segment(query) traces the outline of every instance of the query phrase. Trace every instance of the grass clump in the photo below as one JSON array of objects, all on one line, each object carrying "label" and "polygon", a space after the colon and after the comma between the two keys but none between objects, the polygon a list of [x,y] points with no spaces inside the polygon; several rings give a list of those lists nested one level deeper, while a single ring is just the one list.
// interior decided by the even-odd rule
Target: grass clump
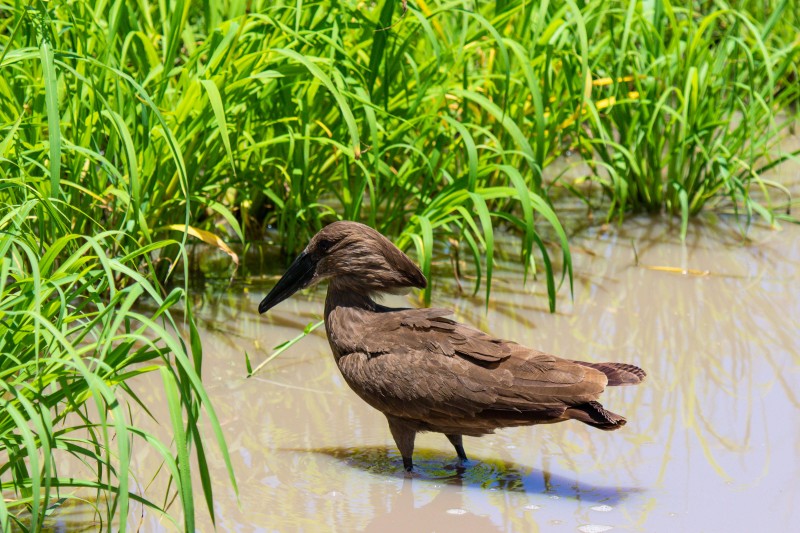
[{"label": "grass clump", "polygon": [[[549,28],[529,23],[530,13],[519,8],[494,13],[472,10],[471,3],[404,9],[403,2],[388,2],[366,11],[357,2],[288,4],[256,1],[249,4],[213,3],[206,9],[178,1],[170,13],[138,3],[114,2],[98,13],[88,2],[41,4],[38,10],[12,10],[6,26],[16,21],[3,66],[10,74],[0,92],[8,96],[0,110],[8,124],[27,119],[24,108],[48,120],[16,132],[15,139],[24,133],[31,161],[56,160],[60,171],[26,162],[30,176],[49,177],[53,191],[88,215],[105,227],[124,228],[143,245],[180,223],[233,240],[260,239],[266,227],[277,227],[286,257],[293,256],[324,223],[339,218],[362,220],[391,235],[405,248],[415,245],[422,264],[430,265],[432,235],[456,238],[471,250],[476,270],[485,267],[487,281],[491,281],[493,232],[498,223],[518,228],[522,236],[521,256],[527,266],[536,266],[534,249],[541,254],[550,307],[554,307],[557,276],[538,232],[551,226],[560,244],[564,276],[571,267],[564,233],[541,185],[541,171],[556,158],[566,138],[579,132],[570,110],[580,102],[585,66],[571,51],[551,46],[531,47],[531,40],[558,30],[560,43],[568,43],[578,28],[558,20]],[[518,39],[499,30],[520,21],[526,29]],[[48,143],[54,116],[61,125],[60,143]],[[19,86],[46,88],[32,100]],[[547,74],[553,62],[575,76]]]},{"label": "grass clump", "polygon": [[[109,527],[124,529],[130,498],[163,514],[167,506],[151,502],[131,487],[130,463],[133,450],[146,445],[162,458],[164,467],[174,483],[184,511],[184,528],[194,529],[194,501],[189,465],[192,455],[198,461],[208,504],[213,497],[204,464],[208,438],[202,437],[197,425],[202,412],[207,413],[226,460],[228,455],[217,418],[200,381],[202,356],[199,338],[189,313],[188,342],[180,334],[173,307],[185,296],[180,288],[164,296],[152,280],[152,265],[147,266],[149,253],[177,243],[162,240],[128,253],[114,253],[109,250],[128,247],[131,237],[120,231],[103,231],[91,236],[58,230],[69,224],[68,207],[40,197],[21,180],[0,179],[0,197],[5,201],[0,217],[0,365],[0,477],[4,499],[0,500],[0,522],[6,528],[12,523],[24,530],[36,531],[44,525],[47,515],[73,496],[84,498],[94,490],[100,521]],[[160,372],[172,420],[173,443],[166,443],[134,424],[131,409],[151,413],[129,382],[148,372]],[[69,457],[95,475],[88,477],[60,474],[59,467]]]},{"label": "grass clump", "polygon": [[800,97],[797,79],[800,42],[775,38],[777,21],[792,10],[786,2],[776,2],[770,17],[759,20],[747,13],[722,4],[696,10],[658,1],[650,4],[597,2],[586,7],[587,27],[594,27],[592,39],[603,44],[594,48],[593,71],[606,79],[597,89],[598,97],[588,101],[587,137],[581,143],[595,170],[595,178],[610,196],[609,215],[621,218],[628,212],[662,211],[682,217],[682,238],[685,234],[689,217],[711,206],[725,206],[750,218],[755,213],[772,223],[774,208],[787,202],[774,202],[769,192],[770,188],[782,197],[789,194],[782,186],[762,177],[763,172],[795,154],[776,154],[776,149],[796,119],[791,107]]},{"label": "grass clump", "polygon": [[[47,525],[46,518],[72,499],[90,499],[97,508],[96,518],[107,529],[125,529],[131,500],[175,520],[168,508],[173,497],[179,498],[183,529],[194,530],[195,502],[190,463],[198,464],[203,497],[213,518],[213,495],[204,457],[212,440],[227,460],[228,454],[219,424],[200,379],[203,353],[183,289],[163,290],[157,270],[168,271],[183,254],[183,241],[164,238],[168,222],[187,222],[192,213],[187,170],[173,133],[150,92],[93,48],[91,33],[80,33],[81,17],[91,15],[87,5],[36,4],[0,7],[0,95],[0,328],[0,528],[37,531]],[[170,419],[156,421],[171,428],[172,442],[164,441],[134,423],[134,411],[152,415],[133,385],[138,376],[157,371],[163,384]],[[160,457],[171,488],[161,504],[144,495],[130,467],[133,451],[147,446]],[[201,416],[207,417],[213,438],[203,437],[198,427]],[[59,9],[68,9],[73,18],[55,19]]]}]

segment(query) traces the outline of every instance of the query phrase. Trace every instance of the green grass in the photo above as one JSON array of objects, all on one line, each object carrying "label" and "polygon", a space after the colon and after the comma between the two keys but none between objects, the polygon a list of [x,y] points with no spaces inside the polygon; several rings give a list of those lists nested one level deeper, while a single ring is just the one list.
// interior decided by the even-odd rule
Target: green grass
[{"label": "green grass", "polygon": [[796,120],[790,108],[800,97],[797,81],[800,40],[788,41],[773,38],[776,21],[791,12],[788,2],[780,1],[772,17],[762,19],[719,5],[717,10],[695,11],[656,1],[650,9],[606,2],[596,3],[585,10],[587,26],[592,27],[593,41],[606,41],[592,58],[594,72],[606,77],[609,85],[595,88],[597,96],[589,101],[587,126],[588,134],[581,144],[587,156],[594,157],[595,178],[606,190],[610,198],[609,215],[622,217],[631,211],[662,211],[682,217],[682,238],[685,234],[689,217],[711,207],[722,207],[745,214],[748,221],[755,213],[773,223],[774,207],[787,204],[788,190],[762,177],[763,171],[796,154],[781,154],[775,150]]},{"label": "green grass", "polygon": [[[64,30],[88,13],[84,4],[71,13],[78,18],[56,20],[48,4],[36,3],[26,10],[3,7],[1,13],[14,15],[0,20],[4,47],[0,55],[3,127],[0,137],[0,405],[0,478],[3,496],[0,502],[0,528],[38,531],[67,498],[86,498],[94,492],[100,522],[109,529],[125,528],[131,499],[182,524],[180,528],[193,531],[196,509],[192,477],[201,484],[204,505],[213,518],[213,496],[205,459],[209,445],[215,443],[228,463],[228,453],[220,425],[201,382],[202,348],[183,289],[165,290],[159,283],[182,258],[186,232],[168,232],[168,222],[186,223],[192,213],[185,160],[163,113],[140,83],[85,48],[89,44],[78,31]],[[147,446],[161,458],[172,488],[161,504],[141,492],[132,481],[147,483],[130,470],[131,452]],[[168,402],[169,420],[158,420],[131,385],[139,375],[158,371]],[[171,429],[172,442],[165,442],[133,423],[133,412],[143,411]],[[89,474],[76,477],[58,472],[63,461],[82,465]],[[167,509],[173,495],[181,502],[177,511]],[[198,425],[202,417],[211,433],[202,436]],[[152,120],[151,128],[141,128],[142,121]],[[170,182],[156,184],[168,174]],[[159,218],[158,208],[170,214]]]},{"label": "green grass", "polygon": [[[520,40],[501,35],[496,28],[514,21],[517,9],[489,19],[461,4],[403,12],[400,1],[371,13],[348,1],[332,11],[327,3],[278,4],[253,2],[248,16],[236,2],[204,13],[178,1],[170,17],[155,7],[142,12],[144,4],[116,2],[99,14],[86,1],[68,4],[38,4],[20,22],[21,10],[10,10],[7,27],[20,26],[2,62],[6,76],[0,85],[4,103],[0,113],[7,125],[22,120],[9,146],[31,176],[50,176],[50,191],[89,215],[77,221],[75,232],[91,217],[105,227],[123,228],[144,244],[163,236],[174,223],[187,223],[234,240],[258,239],[267,225],[278,227],[286,257],[294,255],[323,224],[337,218],[360,219],[397,238],[404,249],[415,243],[422,263],[429,264],[431,230],[439,240],[452,235],[470,248],[490,279],[492,233],[498,223],[520,228],[522,261],[532,266],[536,248],[543,257],[551,308],[555,305],[555,277],[534,221],[554,228],[562,245],[563,275],[570,265],[565,238],[541,185],[541,172],[578,132],[577,124],[561,129],[580,101],[585,64],[570,50],[547,49],[541,57],[528,41],[558,30],[566,43],[579,29],[562,21],[545,28],[529,26]],[[550,64],[568,64],[573,77],[546,74]],[[60,172],[43,163],[58,160]],[[60,137],[52,144],[49,131]]]},{"label": "green grass", "polygon": [[[185,319],[190,328],[186,341],[180,334],[173,307],[181,300],[188,306],[181,288],[164,294],[149,280],[155,276],[148,256],[162,248],[176,245],[176,241],[160,241],[124,254],[110,251],[127,248],[133,239],[122,231],[98,231],[91,236],[62,231],[73,211],[66,205],[40,197],[23,179],[0,179],[0,189],[5,199],[16,199],[16,203],[5,203],[0,214],[0,354],[0,441],[2,493],[0,522],[5,530],[12,522],[24,530],[37,531],[45,522],[49,506],[61,498],[86,497],[88,491],[96,491],[96,502],[106,502],[99,517],[109,527],[124,527],[131,498],[164,515],[166,508],[131,490],[131,450],[149,446],[162,459],[164,468],[173,479],[184,513],[183,527],[193,531],[195,505],[189,468],[194,455],[210,513],[213,496],[205,471],[205,454],[210,441],[216,442],[227,461],[228,455],[220,426],[200,380],[202,352],[189,307]],[[169,402],[174,442],[164,442],[132,423],[132,410],[151,413],[128,382],[138,375],[159,371]],[[59,467],[68,457],[97,475],[87,478],[61,475]],[[214,438],[202,437],[197,425],[203,412],[209,419]]]},{"label": "green grass", "polygon": [[[489,302],[498,228],[516,233],[524,270],[546,289],[549,307],[555,309],[558,286],[573,279],[568,238],[549,197],[563,186],[619,220],[639,211],[660,211],[683,218],[684,233],[691,215],[709,207],[772,220],[786,193],[761,173],[795,154],[781,154],[774,148],[798,112],[798,6],[789,0],[668,2],[580,1],[382,1],[373,6],[354,1],[111,2],[16,0],[0,6],[0,330],[5,410],[0,418],[0,453],[10,458],[0,469],[5,499],[0,504],[4,529],[11,515],[36,530],[52,497],[79,483],[58,477],[53,457],[69,453],[94,466],[97,477],[79,482],[110,496],[106,521],[123,516],[131,497],[127,462],[131,443],[140,441],[161,453],[182,502],[183,527],[190,528],[196,511],[188,464],[193,453],[209,513],[211,496],[203,465],[206,445],[196,430],[200,412],[213,413],[200,383],[202,353],[190,319],[175,309],[191,310],[182,290],[165,290],[176,266],[188,272],[185,244],[198,238],[233,254],[224,242],[253,242],[274,234],[288,262],[317,230],[334,219],[360,220],[374,226],[416,257],[429,276],[437,243],[467,252],[476,293],[482,290]],[[157,369],[162,377],[176,439],[162,444],[129,423],[123,407],[138,400],[130,379]],[[606,196],[599,203],[580,185],[553,178],[548,168],[569,149],[583,157]],[[185,321],[190,326],[184,338],[176,328]]]}]

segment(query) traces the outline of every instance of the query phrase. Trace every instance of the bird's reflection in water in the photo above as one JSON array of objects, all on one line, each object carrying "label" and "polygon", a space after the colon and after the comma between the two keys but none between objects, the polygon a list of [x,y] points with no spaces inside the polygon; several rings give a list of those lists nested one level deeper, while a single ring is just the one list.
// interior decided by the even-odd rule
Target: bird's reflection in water
[{"label": "bird's reflection in water", "polygon": [[418,482],[450,485],[467,489],[478,489],[513,492],[523,492],[530,495],[541,494],[543,499],[555,497],[611,505],[616,505],[629,496],[643,491],[636,487],[604,486],[594,485],[549,472],[495,459],[484,460],[472,459],[463,467],[458,465],[455,456],[448,462],[441,451],[421,449],[415,451],[416,460],[413,474],[409,475],[404,471],[401,457],[396,450],[382,446],[366,447],[336,447],[311,449],[305,451],[327,455],[341,461],[347,466],[379,476],[402,478]]},{"label": "bird's reflection in water", "polygon": [[[376,516],[363,531],[371,532],[444,531],[468,531],[472,532],[491,531],[501,530],[489,517],[474,513],[465,507],[463,491],[449,490],[439,490],[432,500],[419,506],[416,502],[414,488],[421,481],[407,476],[402,482],[400,490],[390,503],[387,512]],[[461,477],[457,475],[448,479],[454,484],[461,484]],[[402,476],[405,472],[401,467],[397,473]]]}]

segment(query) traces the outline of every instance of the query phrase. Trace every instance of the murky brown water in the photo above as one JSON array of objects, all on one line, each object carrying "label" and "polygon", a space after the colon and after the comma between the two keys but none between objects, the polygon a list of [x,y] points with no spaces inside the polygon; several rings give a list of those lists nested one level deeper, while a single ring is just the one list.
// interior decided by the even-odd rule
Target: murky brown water
[{"label": "murky brown water", "polygon": [[[648,380],[640,387],[608,389],[602,403],[629,418],[627,427],[609,434],[578,423],[505,430],[482,439],[464,438],[472,463],[464,473],[456,472],[454,451],[442,434],[418,436],[417,476],[407,480],[384,418],[351,392],[336,369],[322,328],[292,347],[253,378],[246,378],[244,352],[257,364],[278,344],[321,316],[324,290],[294,297],[263,318],[256,313],[257,304],[272,282],[242,287],[212,297],[203,307],[204,376],[227,435],[241,491],[238,505],[219,458],[211,457],[218,528],[223,531],[607,531],[773,531],[790,529],[800,521],[800,404],[798,400],[800,377],[800,228],[786,224],[781,231],[755,228],[744,241],[737,227],[722,220],[693,223],[685,246],[679,243],[677,227],[667,227],[662,219],[638,218],[618,227],[588,229],[573,240],[576,278],[574,303],[562,292],[557,314],[548,314],[541,282],[522,286],[521,272],[512,262],[499,272],[488,312],[481,297],[461,295],[449,275],[436,278],[433,305],[454,307],[457,318],[503,337],[569,357],[630,362],[648,370]],[[142,531],[172,528],[145,515]],[[201,511],[201,531],[213,528]],[[138,457],[139,467],[149,468],[148,457]],[[397,296],[389,303],[408,304],[408,300]],[[158,405],[158,392],[154,389],[151,404]]]}]

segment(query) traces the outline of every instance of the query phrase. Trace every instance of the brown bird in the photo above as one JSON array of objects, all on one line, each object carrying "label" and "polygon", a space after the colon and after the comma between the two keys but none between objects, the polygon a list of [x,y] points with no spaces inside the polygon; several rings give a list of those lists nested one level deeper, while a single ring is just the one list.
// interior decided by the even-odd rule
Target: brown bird
[{"label": "brown bird", "polygon": [[341,373],[355,393],[386,416],[392,434],[402,456],[405,469],[411,471],[416,432],[432,431],[445,434],[455,448],[460,463],[467,460],[461,436],[483,436],[499,428],[576,420],[603,430],[616,430],[627,423],[624,417],[606,410],[597,400],[606,386],[639,384],[646,373],[636,366],[619,363],[593,363],[568,360],[493,337],[447,318],[452,311],[432,308],[415,309],[389,308],[374,301],[375,294],[426,287],[426,280],[416,264],[376,230],[359,223],[342,221],[330,224],[313,237],[311,241],[259,305],[262,314],[301,289],[326,279],[330,280],[325,305],[325,323],[330,346]]}]

